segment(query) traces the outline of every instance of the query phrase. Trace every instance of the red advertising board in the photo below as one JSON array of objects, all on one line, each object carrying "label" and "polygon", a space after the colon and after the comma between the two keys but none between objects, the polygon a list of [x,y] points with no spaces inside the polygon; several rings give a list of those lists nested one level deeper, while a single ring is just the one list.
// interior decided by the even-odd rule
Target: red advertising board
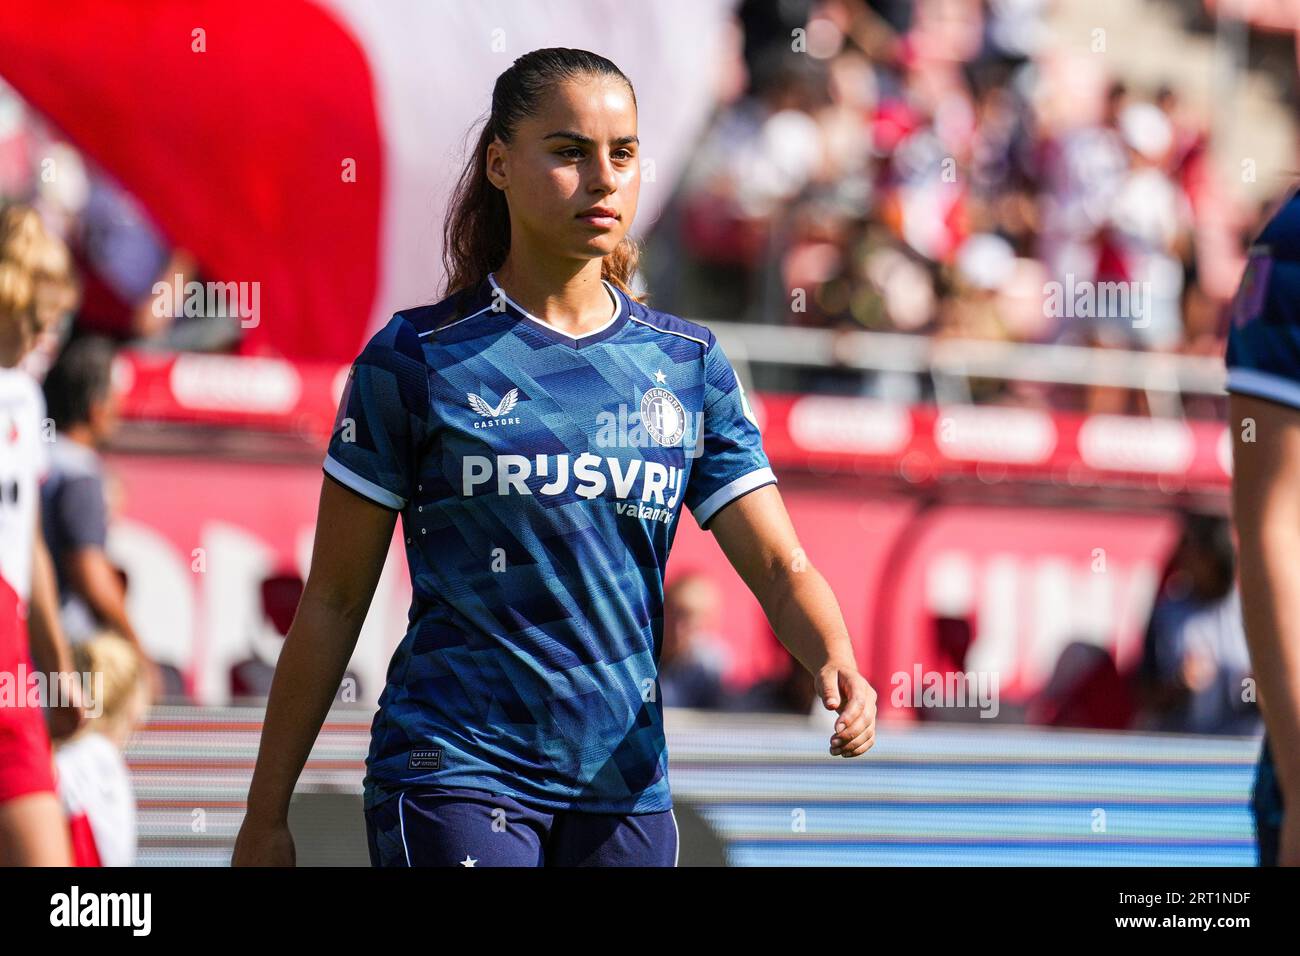
[{"label": "red advertising board", "polygon": [[[1076,643],[1105,650],[1122,671],[1134,666],[1159,577],[1178,535],[1177,507],[1189,495],[1221,504],[1230,479],[1230,444],[1223,423],[1077,414],[1000,406],[899,406],[866,399],[768,393],[752,396],[765,444],[809,563],[826,577],[840,603],[860,665],[880,692],[882,708],[903,719],[919,715],[896,688],[938,669],[957,667],[997,675],[1001,700],[1023,706],[1045,687],[1064,648]],[[347,366],[221,356],[127,354],[115,368],[137,441],[155,423],[174,423],[184,436],[179,455],[119,451],[108,458],[120,492],[109,548],[130,577],[130,609],[149,648],[182,671],[195,698],[212,704],[226,700],[230,665],[253,654],[273,657],[278,641],[259,599],[259,582],[280,571],[308,572],[323,453]],[[666,580],[698,571],[715,580],[721,594],[716,640],[726,650],[728,683],[736,689],[781,673],[788,660],[756,602],[708,535],[683,511]],[[360,700],[377,697],[390,653],[404,631],[409,591],[404,555],[396,540],[351,665],[361,682]],[[966,636],[959,661],[949,645],[954,632]]]}]

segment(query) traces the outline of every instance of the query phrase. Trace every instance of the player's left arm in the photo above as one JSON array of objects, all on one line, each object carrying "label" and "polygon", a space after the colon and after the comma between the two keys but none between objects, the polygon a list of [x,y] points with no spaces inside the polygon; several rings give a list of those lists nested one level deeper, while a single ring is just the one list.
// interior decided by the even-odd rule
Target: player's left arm
[{"label": "player's left arm", "polygon": [[801,547],[777,486],[771,483],[743,495],[718,511],[708,526],[733,567],[759,601],[778,639],[815,678],[817,693],[827,710],[839,711],[829,753],[851,758],[865,753],[875,743],[876,692],[858,671],[845,621],[831,588]]}]

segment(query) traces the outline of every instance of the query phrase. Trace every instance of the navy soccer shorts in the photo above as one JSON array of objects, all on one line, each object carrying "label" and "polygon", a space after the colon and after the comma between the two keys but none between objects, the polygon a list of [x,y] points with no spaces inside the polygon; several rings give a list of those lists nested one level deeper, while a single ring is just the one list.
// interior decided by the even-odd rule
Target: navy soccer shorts
[{"label": "navy soccer shorts", "polygon": [[1252,797],[1252,808],[1258,845],[1260,866],[1277,866],[1283,811],[1283,801],[1267,736],[1265,735],[1257,768]]},{"label": "navy soccer shorts", "polygon": [[365,812],[371,865],[389,867],[428,866],[677,866],[678,833],[673,811],[628,815],[543,810],[508,796],[475,789],[419,786],[407,788]]}]

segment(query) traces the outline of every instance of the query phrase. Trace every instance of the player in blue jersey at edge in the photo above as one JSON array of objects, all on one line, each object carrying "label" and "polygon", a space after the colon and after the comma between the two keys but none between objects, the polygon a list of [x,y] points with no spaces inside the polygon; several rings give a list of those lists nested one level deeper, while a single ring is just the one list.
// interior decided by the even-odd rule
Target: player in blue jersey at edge
[{"label": "player in blue jersey at edge", "polygon": [[326,457],[310,574],[275,675],[234,864],[290,865],[296,857],[286,817],[292,791],[341,681],[368,608],[400,513],[413,591],[407,631],[392,659],[373,725],[363,794],[370,853],[374,865],[675,865],[679,855],[656,670],[663,631],[663,572],[683,505],[709,531],[759,602],[779,639],[813,676],[823,706],[838,713],[829,753],[859,757],[875,743],[876,693],[858,671],[837,600],[799,546],[743,389],[719,343],[706,327],[650,308],[630,293],[638,252],[627,234],[636,213],[640,180],[636,100],[630,82],[612,62],[584,50],[546,49],[523,55],[496,80],[489,117],[450,206],[445,228],[448,295],[438,303],[399,311],[369,342],[352,367]]},{"label": "player in blue jersey at edge", "polygon": [[1300,194],[1293,188],[1250,249],[1247,267],[1233,304],[1226,362],[1230,428],[1233,438],[1233,509],[1240,545],[1239,578],[1244,622],[1266,730],[1254,783],[1252,803],[1261,865],[1300,865]]}]

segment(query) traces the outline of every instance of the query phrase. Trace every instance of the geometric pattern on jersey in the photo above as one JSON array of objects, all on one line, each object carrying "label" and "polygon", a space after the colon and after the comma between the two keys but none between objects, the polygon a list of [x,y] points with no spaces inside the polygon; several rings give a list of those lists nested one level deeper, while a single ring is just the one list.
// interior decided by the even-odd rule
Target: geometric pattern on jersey
[{"label": "geometric pattern on jersey", "polygon": [[551,809],[623,814],[661,812],[672,807],[657,669],[663,633],[663,577],[683,504],[702,528],[728,503],[775,480],[743,388],[716,338],[707,328],[637,303],[607,281],[612,317],[598,329],[576,339],[526,312],[490,276],[437,304],[400,311],[372,337],[351,368],[323,468],[328,476],[375,503],[400,512],[413,593],[406,632],[393,656],[372,728],[365,786],[366,807],[379,804],[405,785],[423,784],[493,790]]},{"label": "geometric pattern on jersey", "polygon": [[1300,409],[1300,194],[1294,189],[1263,229],[1250,250],[1247,265],[1231,308],[1231,321],[1226,356],[1228,392],[1263,398]]}]

